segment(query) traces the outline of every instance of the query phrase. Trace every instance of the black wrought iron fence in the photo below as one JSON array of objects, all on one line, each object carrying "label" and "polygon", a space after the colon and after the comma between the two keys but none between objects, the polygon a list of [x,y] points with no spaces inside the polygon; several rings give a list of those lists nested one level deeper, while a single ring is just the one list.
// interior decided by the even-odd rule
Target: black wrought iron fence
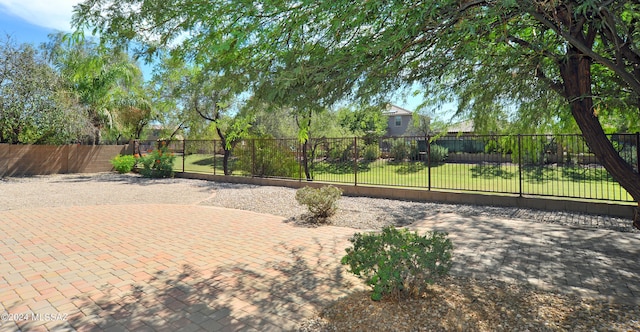
[{"label": "black wrought iron fence", "polygon": [[[631,197],[609,174],[589,150],[581,135],[436,135],[432,136],[396,137],[373,139],[355,137],[345,138],[314,138],[303,144],[296,139],[246,139],[227,147],[217,140],[197,141],[171,141],[167,145],[178,157],[174,167],[176,171],[216,174],[225,174],[236,176],[269,177],[361,185],[421,188],[428,190],[444,190],[501,193],[617,201],[633,201]],[[609,138],[622,157],[638,171],[639,134],[613,134]],[[140,152],[154,149],[158,142],[139,142]]]}]

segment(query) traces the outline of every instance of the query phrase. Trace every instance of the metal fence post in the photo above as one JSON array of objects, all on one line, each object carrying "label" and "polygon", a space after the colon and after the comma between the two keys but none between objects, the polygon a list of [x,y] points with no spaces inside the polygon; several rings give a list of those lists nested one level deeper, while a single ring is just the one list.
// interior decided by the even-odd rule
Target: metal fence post
[{"label": "metal fence post", "polygon": [[518,133],[518,161],[519,181],[519,197],[523,197],[523,181],[522,162],[522,150],[523,152],[522,145],[522,135]]},{"label": "metal fence post", "polygon": [[185,168],[186,150],[186,140],[184,139],[181,141],[183,142],[182,147],[182,171],[183,173],[185,172]]},{"label": "metal fence post", "polygon": [[251,177],[254,177],[255,173],[255,166],[256,162],[255,157],[255,140],[257,139],[252,139],[251,141],[252,145],[251,143],[252,150],[251,148],[252,156],[252,165],[251,170],[252,168]]},{"label": "metal fence post", "polygon": [[358,180],[357,182],[358,168],[358,154],[357,141],[357,137],[354,136],[354,186],[357,186]]},{"label": "metal fence post", "polygon": [[296,160],[298,164],[298,178],[299,182],[301,182],[302,172],[302,164],[301,147],[301,143],[298,139],[296,146]]},{"label": "metal fence post", "polygon": [[636,162],[637,170],[640,174],[640,132],[636,132]]},{"label": "metal fence post", "polygon": [[427,156],[428,174],[428,189],[430,192],[431,188],[431,158],[430,149],[431,151],[430,142],[430,136],[428,133],[425,137],[426,151]]},{"label": "metal fence post", "polygon": [[213,143],[213,174],[216,175],[216,151],[217,153],[216,146],[217,145],[216,142],[217,142],[214,138]]}]

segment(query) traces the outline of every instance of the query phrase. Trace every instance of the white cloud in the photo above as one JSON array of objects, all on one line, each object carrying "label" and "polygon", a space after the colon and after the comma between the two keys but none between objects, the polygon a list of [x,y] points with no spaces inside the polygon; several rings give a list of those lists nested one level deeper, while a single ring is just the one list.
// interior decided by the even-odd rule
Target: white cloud
[{"label": "white cloud", "polygon": [[0,10],[4,10],[27,21],[32,24],[48,28],[64,31],[71,31],[71,19],[73,11],[73,6],[81,2],[81,0],[0,0]]}]

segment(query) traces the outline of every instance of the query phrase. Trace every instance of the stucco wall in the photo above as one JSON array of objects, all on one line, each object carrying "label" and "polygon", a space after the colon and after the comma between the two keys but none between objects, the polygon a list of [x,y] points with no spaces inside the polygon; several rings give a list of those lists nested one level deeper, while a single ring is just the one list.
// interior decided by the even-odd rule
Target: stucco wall
[{"label": "stucco wall", "polygon": [[36,175],[67,173],[89,173],[109,171],[113,169],[109,160],[119,154],[129,153],[129,145],[103,145],[95,146],[73,145],[52,146],[44,145],[16,145],[0,144],[0,177],[13,176]]},{"label": "stucco wall", "polygon": [[395,115],[388,116],[387,136],[393,136],[391,137],[401,136],[405,135],[412,118],[410,115],[400,115],[402,122],[401,126],[396,126]]},{"label": "stucco wall", "polygon": [[176,177],[209,180],[221,182],[239,183],[298,188],[306,186],[317,187],[329,184],[341,188],[345,195],[373,197],[405,200],[418,201],[438,202],[456,204],[489,205],[496,206],[529,208],[552,211],[569,211],[599,215],[606,215],[624,218],[630,218],[634,212],[634,206],[622,203],[616,204],[601,202],[574,200],[564,200],[540,197],[520,197],[516,195],[492,195],[472,193],[437,191],[431,191],[415,189],[396,188],[359,185],[358,186],[341,184],[277,179],[244,177],[191,173],[176,173]]}]

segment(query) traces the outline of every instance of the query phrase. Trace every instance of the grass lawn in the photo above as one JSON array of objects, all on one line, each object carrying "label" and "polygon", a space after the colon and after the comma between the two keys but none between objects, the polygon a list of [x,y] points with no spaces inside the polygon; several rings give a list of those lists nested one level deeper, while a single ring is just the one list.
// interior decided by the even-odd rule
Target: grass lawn
[{"label": "grass lawn", "polygon": [[[184,172],[189,172],[224,175],[223,162],[223,157],[220,155],[212,156],[214,155],[195,154],[187,155],[184,161]],[[179,172],[183,171],[183,160],[182,156],[178,156],[175,160],[174,165],[174,170]],[[238,171],[234,171],[232,175],[243,175]],[[230,165],[233,170],[233,160],[231,160]]]},{"label": "grass lawn", "polygon": [[[631,197],[618,183],[612,180],[603,168],[571,167],[529,166],[522,169],[522,190],[524,195],[542,195],[623,201],[632,201]],[[429,169],[423,162],[408,162],[396,163],[385,160],[377,160],[373,162],[359,162],[357,175],[353,173],[354,166],[353,162],[334,163],[320,162],[313,166],[314,180],[343,183],[353,183],[357,180],[357,184],[427,188],[429,184]],[[507,164],[444,163],[430,168],[431,189],[465,190],[504,193],[520,193],[520,171],[517,165]],[[214,174],[214,156],[195,154],[186,156],[184,167],[185,172]],[[215,156],[215,174],[223,174],[222,156]],[[177,157],[174,169],[182,172],[182,157]],[[233,175],[243,175],[238,171],[234,171]]]}]

